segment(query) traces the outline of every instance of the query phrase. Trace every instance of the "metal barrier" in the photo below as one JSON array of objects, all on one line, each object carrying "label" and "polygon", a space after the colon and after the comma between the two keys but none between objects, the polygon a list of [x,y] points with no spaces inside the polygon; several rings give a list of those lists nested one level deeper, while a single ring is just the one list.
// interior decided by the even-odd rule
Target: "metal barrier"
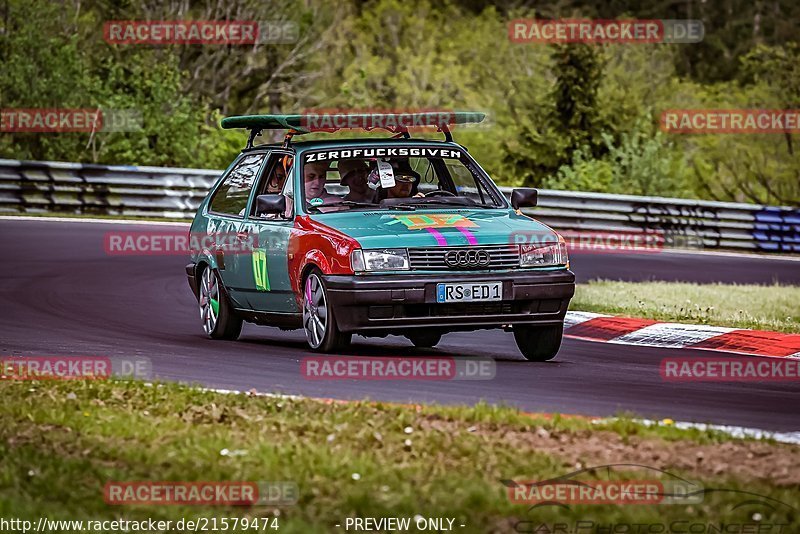
[{"label": "metal barrier", "polygon": [[[681,248],[728,248],[758,251],[800,252],[800,209],[737,203],[703,201],[669,198],[548,190],[539,190],[539,206],[526,212],[559,230],[619,232],[656,232],[665,235],[666,245]],[[0,159],[0,213],[47,213],[115,215],[132,217],[191,218],[198,205],[222,172],[212,170],[22,161]],[[512,188],[501,188],[509,196]]]}]

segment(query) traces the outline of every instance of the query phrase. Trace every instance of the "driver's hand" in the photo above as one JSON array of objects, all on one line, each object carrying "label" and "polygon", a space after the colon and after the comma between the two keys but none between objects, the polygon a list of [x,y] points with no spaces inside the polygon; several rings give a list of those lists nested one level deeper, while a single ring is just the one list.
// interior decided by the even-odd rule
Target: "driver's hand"
[{"label": "driver's hand", "polygon": [[412,197],[415,198],[425,197],[425,194],[421,192],[418,192],[417,194]]}]

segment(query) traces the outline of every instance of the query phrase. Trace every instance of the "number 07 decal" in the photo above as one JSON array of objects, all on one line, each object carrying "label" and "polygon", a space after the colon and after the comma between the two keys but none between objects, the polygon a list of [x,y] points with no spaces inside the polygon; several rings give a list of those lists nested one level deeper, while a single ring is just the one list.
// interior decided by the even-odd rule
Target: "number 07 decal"
[{"label": "number 07 decal", "polygon": [[253,272],[256,289],[260,291],[270,291],[270,286],[267,267],[266,251],[255,249],[252,253]]}]

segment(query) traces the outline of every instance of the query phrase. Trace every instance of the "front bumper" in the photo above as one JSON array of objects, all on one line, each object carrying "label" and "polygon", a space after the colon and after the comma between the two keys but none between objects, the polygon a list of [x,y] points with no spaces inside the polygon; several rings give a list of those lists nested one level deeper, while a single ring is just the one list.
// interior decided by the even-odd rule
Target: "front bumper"
[{"label": "front bumper", "polygon": [[[324,280],[330,302],[335,307],[337,325],[342,332],[370,331],[375,334],[397,334],[399,328],[435,328],[443,331],[470,330],[499,327],[510,324],[530,324],[553,325],[562,323],[575,290],[575,275],[566,269],[547,271],[516,271],[469,273],[440,273],[388,275],[327,275]],[[501,301],[445,304],[436,302],[436,284],[443,282],[488,282],[503,281],[503,297]]]}]

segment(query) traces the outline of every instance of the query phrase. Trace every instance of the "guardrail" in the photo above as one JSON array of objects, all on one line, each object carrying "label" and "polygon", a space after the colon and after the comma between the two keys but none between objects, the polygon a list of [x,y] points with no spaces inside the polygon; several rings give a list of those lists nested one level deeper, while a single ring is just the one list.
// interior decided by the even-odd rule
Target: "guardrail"
[{"label": "guardrail", "polygon": [[[525,211],[559,230],[621,232],[647,231],[664,234],[667,246],[682,248],[728,248],[758,251],[800,253],[800,210],[793,208],[736,203],[688,200],[684,199],[547,190],[540,190],[538,208]],[[123,166],[7,160],[0,159],[0,213],[48,213],[93,214],[165,218],[191,218],[199,203],[222,172],[213,170]],[[512,188],[501,188],[509,196]]]}]

